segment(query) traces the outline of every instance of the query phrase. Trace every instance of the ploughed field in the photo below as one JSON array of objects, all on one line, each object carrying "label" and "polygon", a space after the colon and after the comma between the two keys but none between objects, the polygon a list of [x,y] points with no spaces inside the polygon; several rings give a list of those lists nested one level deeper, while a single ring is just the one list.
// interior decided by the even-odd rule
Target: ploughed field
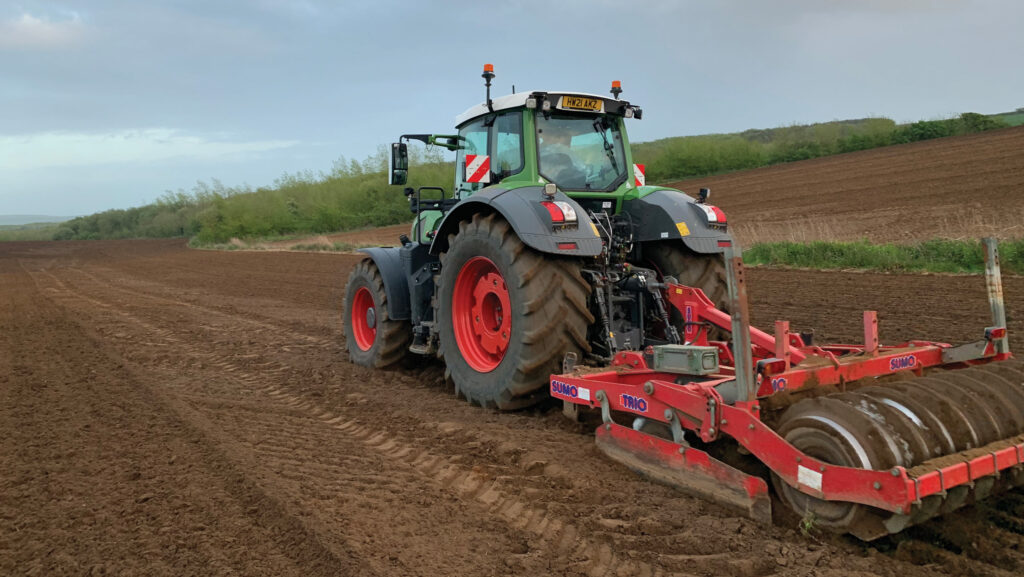
[{"label": "ploughed field", "polygon": [[905,242],[935,238],[1024,237],[1024,126],[881,148],[672,183],[676,187],[695,195],[702,186],[712,188],[711,202],[724,208],[734,231],[745,246],[763,241],[858,240],[865,238],[874,242]]},{"label": "ploughed field", "polygon": [[[347,362],[339,316],[345,280],[358,255],[186,250],[182,241],[100,241],[90,243],[0,243],[0,574],[483,575],[895,575],[910,577],[936,574],[1017,575],[1024,571],[1024,493],[1012,493],[866,546],[852,538],[802,533],[790,517],[769,528],[638,477],[598,453],[590,430],[565,420],[556,405],[506,415],[470,406],[453,396],[437,363],[412,363],[397,371],[370,371]],[[768,328],[775,319],[791,319],[796,330],[814,327],[820,340],[859,341],[861,310],[878,309],[883,340],[928,339],[957,342],[978,339],[989,320],[982,277],[891,275],[752,269],[748,276],[754,324]],[[1024,335],[1024,278],[1004,278],[1012,335]]]}]

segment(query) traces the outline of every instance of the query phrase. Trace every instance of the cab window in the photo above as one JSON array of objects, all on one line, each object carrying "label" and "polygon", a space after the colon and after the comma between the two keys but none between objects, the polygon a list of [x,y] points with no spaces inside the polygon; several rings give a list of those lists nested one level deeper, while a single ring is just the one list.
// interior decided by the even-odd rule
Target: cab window
[{"label": "cab window", "polygon": [[624,145],[617,121],[604,117],[561,114],[537,114],[538,167],[541,176],[567,190],[590,191],[613,191],[627,178],[625,162]]},{"label": "cab window", "polygon": [[472,155],[489,155],[488,146],[489,127],[485,125],[485,117],[465,125],[459,129],[461,149],[457,151],[456,160],[456,175],[455,188],[457,196],[461,198],[483,188],[487,184],[464,182],[464,175],[466,162],[465,158],[467,154]]},{"label": "cab window", "polygon": [[521,172],[524,166],[524,159],[522,141],[522,114],[519,110],[515,112],[500,114],[494,123],[494,132],[495,152],[492,164],[492,168],[499,180]]}]

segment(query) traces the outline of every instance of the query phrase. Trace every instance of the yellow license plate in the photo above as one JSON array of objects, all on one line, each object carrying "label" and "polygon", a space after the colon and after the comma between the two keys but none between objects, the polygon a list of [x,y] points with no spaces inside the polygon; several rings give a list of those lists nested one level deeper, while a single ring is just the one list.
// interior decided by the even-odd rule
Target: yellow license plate
[{"label": "yellow license plate", "polygon": [[577,96],[563,96],[561,104],[563,108],[570,109],[596,111],[600,111],[602,107],[602,102],[600,99],[579,97]]}]

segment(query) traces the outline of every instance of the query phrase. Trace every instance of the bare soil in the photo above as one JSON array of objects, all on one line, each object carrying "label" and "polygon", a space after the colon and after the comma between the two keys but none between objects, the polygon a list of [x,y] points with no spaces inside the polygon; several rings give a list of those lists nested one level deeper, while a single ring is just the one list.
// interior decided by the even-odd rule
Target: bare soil
[{"label": "bare soil", "polygon": [[874,242],[904,242],[935,238],[1024,237],[1024,126],[970,135],[911,143],[697,179],[685,180],[670,185],[695,195],[703,186],[712,188],[711,202],[720,206],[728,216],[733,229],[743,243],[770,241],[855,240],[866,238]]},{"label": "bare soil", "polygon": [[[339,316],[345,280],[358,255],[191,251],[180,240],[0,244],[0,574],[197,575],[836,575],[1018,575],[1024,571],[1024,495],[1014,493],[868,546],[846,536],[804,535],[790,519],[768,527],[646,481],[603,457],[594,445],[592,429],[567,422],[554,404],[519,413],[499,413],[473,407],[454,397],[434,362],[414,363],[395,371],[370,371],[347,362]],[[981,278],[757,270],[748,271],[755,324],[788,318],[795,329],[816,328],[821,339],[859,341],[862,309],[878,309],[883,341],[921,338],[956,341],[977,339],[989,319]],[[1013,335],[1024,332],[1024,278],[1004,279]]]}]

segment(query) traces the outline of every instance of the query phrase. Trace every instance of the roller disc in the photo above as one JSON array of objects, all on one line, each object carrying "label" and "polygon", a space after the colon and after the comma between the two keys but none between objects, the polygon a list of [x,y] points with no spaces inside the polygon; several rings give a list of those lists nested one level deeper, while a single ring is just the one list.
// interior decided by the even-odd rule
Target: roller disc
[{"label": "roller disc", "polygon": [[[876,470],[888,470],[896,466],[906,467],[912,476],[928,472],[932,460],[1024,434],[1024,364],[1012,361],[953,371],[936,371],[925,377],[873,386],[801,401],[791,406],[781,417],[777,430],[787,441],[808,455],[830,464]],[[870,540],[956,508],[1016,482],[1019,476],[1007,475],[1004,481],[995,477],[979,479],[972,488],[965,486],[950,490],[946,497],[925,498],[910,515],[895,515],[875,508],[847,502],[827,501],[811,497],[775,477],[773,481],[780,499],[799,514],[812,517],[818,525]]]}]

